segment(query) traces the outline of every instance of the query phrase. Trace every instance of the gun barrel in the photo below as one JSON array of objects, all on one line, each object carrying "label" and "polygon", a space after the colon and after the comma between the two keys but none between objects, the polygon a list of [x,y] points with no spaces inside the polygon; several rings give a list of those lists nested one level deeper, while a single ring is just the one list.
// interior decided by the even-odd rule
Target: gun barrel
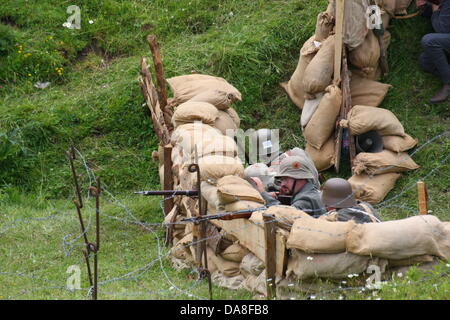
[{"label": "gun barrel", "polygon": [[158,190],[154,190],[156,191],[142,191],[134,192],[134,194],[140,194],[146,196],[161,196],[159,195],[168,196],[175,196],[179,195],[190,196],[198,196],[198,191],[196,190],[163,190],[165,191]]}]

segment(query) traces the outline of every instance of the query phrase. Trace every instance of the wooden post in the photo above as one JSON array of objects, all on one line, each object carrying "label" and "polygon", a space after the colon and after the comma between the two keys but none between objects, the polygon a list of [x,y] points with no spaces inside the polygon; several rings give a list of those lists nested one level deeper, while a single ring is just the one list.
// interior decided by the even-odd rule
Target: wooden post
[{"label": "wooden post", "polygon": [[152,55],[153,60],[155,69],[158,87],[158,96],[161,109],[164,115],[165,121],[170,133],[173,129],[173,126],[171,122],[171,115],[166,108],[167,104],[168,95],[167,94],[166,81],[164,76],[164,72],[162,60],[160,51],[156,36],[154,35],[149,35],[147,38]]},{"label": "wooden post", "polygon": [[267,299],[270,300],[276,297],[276,261],[276,231],[275,218],[273,215],[263,214],[264,225],[265,241],[265,252],[266,274],[266,281],[267,295]]},{"label": "wooden post", "polygon": [[418,199],[419,213],[420,215],[424,215],[428,214],[428,195],[426,186],[425,182],[421,181],[419,181],[417,182],[418,192]]},{"label": "wooden post", "polygon": [[341,78],[341,73],[342,55],[344,36],[344,16],[345,18],[344,1],[346,0],[336,0],[336,13],[335,28],[336,26],[335,33],[335,47],[334,70],[334,84],[339,85]]},{"label": "wooden post", "polygon": [[[173,190],[172,162],[171,156],[172,152],[172,147],[169,143],[168,145],[164,146],[164,179],[163,190]],[[176,214],[175,214],[170,224],[167,228],[165,238],[165,245],[170,246],[173,241],[173,224],[176,219]],[[172,210],[174,206],[174,200],[171,196],[169,199],[164,200],[164,215],[167,216]]]}]

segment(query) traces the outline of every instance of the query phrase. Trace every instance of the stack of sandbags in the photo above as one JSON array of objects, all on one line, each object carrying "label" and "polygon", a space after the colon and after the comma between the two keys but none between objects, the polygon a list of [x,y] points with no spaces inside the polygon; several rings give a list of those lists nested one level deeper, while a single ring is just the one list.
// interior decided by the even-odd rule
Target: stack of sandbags
[{"label": "stack of sandbags", "polygon": [[[239,128],[240,124],[240,119],[236,112],[231,106],[235,101],[242,101],[241,93],[224,79],[207,75],[195,74],[171,78],[167,80],[174,93],[174,97],[170,101],[170,107],[176,107],[173,117],[174,126],[195,121],[200,121],[209,124],[218,129],[224,134],[229,130],[235,130]],[[211,107],[215,107],[214,111]]]},{"label": "stack of sandbags", "polygon": [[[420,168],[411,158],[407,153],[403,152],[407,147],[414,146],[416,141],[406,134],[402,125],[395,115],[391,111],[373,106],[355,105],[350,111],[346,120],[341,120],[340,125],[345,128],[349,128],[354,136],[360,135],[370,131],[376,131],[389,143],[381,153],[360,153],[355,157],[353,165],[354,175],[348,180],[352,185],[356,198],[374,204],[381,202],[388,193],[394,186],[396,180],[400,177],[399,172]],[[376,105],[376,99],[373,95],[371,98]]]}]

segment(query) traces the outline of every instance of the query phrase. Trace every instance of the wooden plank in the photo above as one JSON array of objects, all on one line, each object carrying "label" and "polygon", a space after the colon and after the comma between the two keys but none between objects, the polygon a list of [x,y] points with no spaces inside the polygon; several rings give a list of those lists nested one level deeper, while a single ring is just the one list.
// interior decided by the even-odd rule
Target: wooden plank
[{"label": "wooden plank", "polygon": [[334,71],[334,84],[339,84],[341,79],[341,73],[342,55],[343,45],[344,23],[345,12],[344,7],[344,0],[336,0],[336,5],[335,40],[335,48]]},{"label": "wooden plank", "polygon": [[[226,232],[238,238],[241,244],[253,253],[257,257],[264,262],[266,262],[265,249],[265,235],[263,226],[254,223],[246,219],[225,220],[210,220],[210,222],[216,226],[221,228]],[[286,244],[286,237],[281,229],[276,229],[276,270],[275,274],[278,276],[284,277],[287,263]]]},{"label": "wooden plank", "polygon": [[275,280],[276,270],[276,231],[275,218],[273,215],[263,214],[264,225],[265,247],[266,276],[267,299],[271,300],[276,297],[276,284]]},{"label": "wooden plank", "polygon": [[418,199],[419,213],[420,215],[424,215],[428,214],[428,197],[427,190],[425,182],[421,181],[419,181],[417,182],[418,192]]}]

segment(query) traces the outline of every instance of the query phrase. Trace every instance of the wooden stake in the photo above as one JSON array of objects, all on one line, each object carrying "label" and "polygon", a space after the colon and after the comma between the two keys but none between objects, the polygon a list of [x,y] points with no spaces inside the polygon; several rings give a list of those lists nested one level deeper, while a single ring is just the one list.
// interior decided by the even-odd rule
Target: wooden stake
[{"label": "wooden stake", "polygon": [[335,47],[334,70],[334,84],[338,85],[340,83],[341,77],[342,52],[343,48],[344,28],[345,6],[344,0],[336,0],[336,19],[335,26],[336,30],[335,35]]},{"label": "wooden stake", "polygon": [[425,182],[421,181],[419,181],[417,182],[418,192],[418,201],[419,211],[420,215],[424,215],[428,214],[428,195],[426,186]]},{"label": "wooden stake", "polygon": [[160,51],[156,36],[154,35],[149,35],[147,38],[152,55],[154,65],[155,69],[158,87],[158,96],[161,109],[164,115],[165,121],[170,133],[173,129],[173,126],[171,122],[171,113],[168,112],[167,105],[167,101],[168,97],[167,93],[166,82],[164,75],[163,65]]},{"label": "wooden stake", "polygon": [[275,217],[271,215],[263,214],[264,225],[265,239],[265,250],[266,272],[266,281],[267,295],[267,299],[270,300],[276,297],[276,283],[275,279],[276,275],[276,234]]}]

